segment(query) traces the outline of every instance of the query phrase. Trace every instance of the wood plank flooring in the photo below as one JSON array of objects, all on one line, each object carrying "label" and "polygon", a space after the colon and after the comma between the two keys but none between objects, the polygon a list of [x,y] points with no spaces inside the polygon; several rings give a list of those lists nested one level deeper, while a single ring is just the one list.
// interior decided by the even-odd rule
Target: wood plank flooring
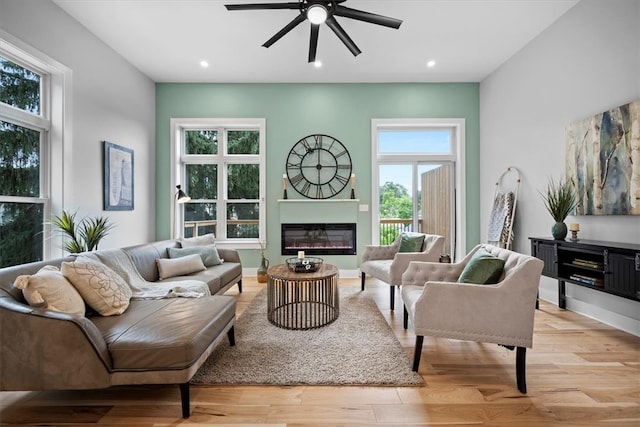
[{"label": "wood plank flooring", "polygon": [[[541,309],[536,313],[534,347],[527,352],[527,395],[519,394],[515,384],[515,353],[496,345],[425,337],[420,372],[426,383],[421,387],[348,387],[310,386],[282,387],[268,386],[191,386],[192,414],[188,421],[181,418],[179,390],[177,386],[139,386],[87,391],[0,392],[0,425],[80,425],[87,426],[124,425],[128,426],[205,425],[316,427],[383,425],[387,426],[480,425],[503,426],[640,426],[640,339],[573,312],[560,310],[552,304],[541,302]],[[367,279],[367,292],[374,296],[384,315],[408,354],[412,354],[415,335],[403,329],[401,303],[398,296],[394,313],[389,311],[388,286],[373,279]],[[244,278],[244,293],[238,295],[235,287],[227,294],[236,296],[240,313],[264,285],[256,282],[255,278]],[[341,286],[359,287],[359,279],[341,279]]]}]

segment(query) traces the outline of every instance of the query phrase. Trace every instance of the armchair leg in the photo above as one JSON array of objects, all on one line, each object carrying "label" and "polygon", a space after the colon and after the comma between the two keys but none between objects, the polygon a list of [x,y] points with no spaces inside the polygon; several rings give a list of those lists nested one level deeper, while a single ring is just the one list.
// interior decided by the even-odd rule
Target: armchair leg
[{"label": "armchair leg", "polygon": [[416,336],[414,355],[413,368],[412,368],[414,372],[418,372],[420,361],[423,342],[424,337],[422,336]]},{"label": "armchair leg", "polygon": [[179,384],[181,397],[182,407],[182,415],[184,419],[190,418],[190,395],[189,382]]},{"label": "armchair leg", "polygon": [[392,311],[394,310],[395,302],[395,290],[396,290],[394,285],[391,285],[390,288],[390,310]]},{"label": "armchair leg", "polygon": [[237,282],[237,284],[239,293],[242,293],[242,279]]},{"label": "armchair leg", "polygon": [[404,306],[403,304],[403,325],[405,330],[408,329],[408,320],[409,314],[405,304]]},{"label": "armchair leg", "polygon": [[517,347],[516,352],[516,371],[517,387],[520,392],[525,394],[527,393],[526,382],[526,347]]},{"label": "armchair leg", "polygon": [[364,291],[365,289],[365,274],[363,271],[361,274],[361,290]]}]

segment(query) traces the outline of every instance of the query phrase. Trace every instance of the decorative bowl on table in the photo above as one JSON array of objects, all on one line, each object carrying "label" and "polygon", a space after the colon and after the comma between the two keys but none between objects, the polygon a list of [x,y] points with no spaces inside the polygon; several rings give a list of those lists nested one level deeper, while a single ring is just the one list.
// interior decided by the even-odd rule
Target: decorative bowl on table
[{"label": "decorative bowl on table", "polygon": [[323,263],[323,259],[318,257],[311,257],[299,258],[294,257],[286,259],[286,264],[289,270],[289,271],[299,273],[309,273],[318,271]]}]

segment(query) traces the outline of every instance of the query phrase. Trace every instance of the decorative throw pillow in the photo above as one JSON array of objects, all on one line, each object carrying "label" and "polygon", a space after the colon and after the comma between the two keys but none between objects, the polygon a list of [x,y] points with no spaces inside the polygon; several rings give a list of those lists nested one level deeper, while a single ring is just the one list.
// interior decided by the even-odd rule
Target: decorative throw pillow
[{"label": "decorative throw pillow", "polygon": [[183,248],[169,248],[168,251],[169,258],[178,258],[183,257],[189,255],[197,254],[201,256],[204,265],[207,267],[218,265],[223,263],[219,256],[217,249],[215,245],[206,245],[204,246],[198,246]]},{"label": "decorative throw pillow", "polygon": [[484,248],[480,248],[471,258],[463,270],[458,280],[461,283],[484,284],[494,284],[498,282],[503,272],[505,262],[487,252]]},{"label": "decorative throw pillow", "polygon": [[75,314],[81,316],[85,316],[85,304],[80,294],[55,266],[45,266],[38,271],[35,275],[22,275],[17,277],[14,283],[14,287],[21,289],[26,300],[30,306],[71,314]]},{"label": "decorative throw pillow", "polygon": [[182,238],[180,241],[181,247],[183,248],[196,246],[211,245],[215,243],[215,237],[213,233],[204,235],[190,238]]},{"label": "decorative throw pillow", "polygon": [[399,252],[421,252],[424,241],[425,234],[406,232],[401,234],[401,240],[399,250]]},{"label": "decorative throw pillow", "polygon": [[88,259],[83,257],[78,257],[75,262],[63,262],[61,269],[62,273],[74,286],[88,305],[102,316],[120,315],[128,308],[132,293],[131,289],[121,276],[105,265]]},{"label": "decorative throw pillow", "polygon": [[200,255],[196,254],[192,254],[177,258],[161,258],[156,260],[159,272],[160,280],[168,278],[192,273],[200,271],[207,270]]}]

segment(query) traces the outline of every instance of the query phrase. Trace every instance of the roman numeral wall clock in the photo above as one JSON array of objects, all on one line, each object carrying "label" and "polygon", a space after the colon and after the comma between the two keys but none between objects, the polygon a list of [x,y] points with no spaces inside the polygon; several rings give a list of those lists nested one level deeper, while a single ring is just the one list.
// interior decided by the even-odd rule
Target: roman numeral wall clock
[{"label": "roman numeral wall clock", "polygon": [[302,196],[313,199],[327,199],[333,197],[342,191],[349,182],[352,170],[352,164],[349,152],[340,141],[330,136],[321,134],[312,134],[301,139],[293,146],[288,155],[286,163],[287,177],[292,187]]}]

